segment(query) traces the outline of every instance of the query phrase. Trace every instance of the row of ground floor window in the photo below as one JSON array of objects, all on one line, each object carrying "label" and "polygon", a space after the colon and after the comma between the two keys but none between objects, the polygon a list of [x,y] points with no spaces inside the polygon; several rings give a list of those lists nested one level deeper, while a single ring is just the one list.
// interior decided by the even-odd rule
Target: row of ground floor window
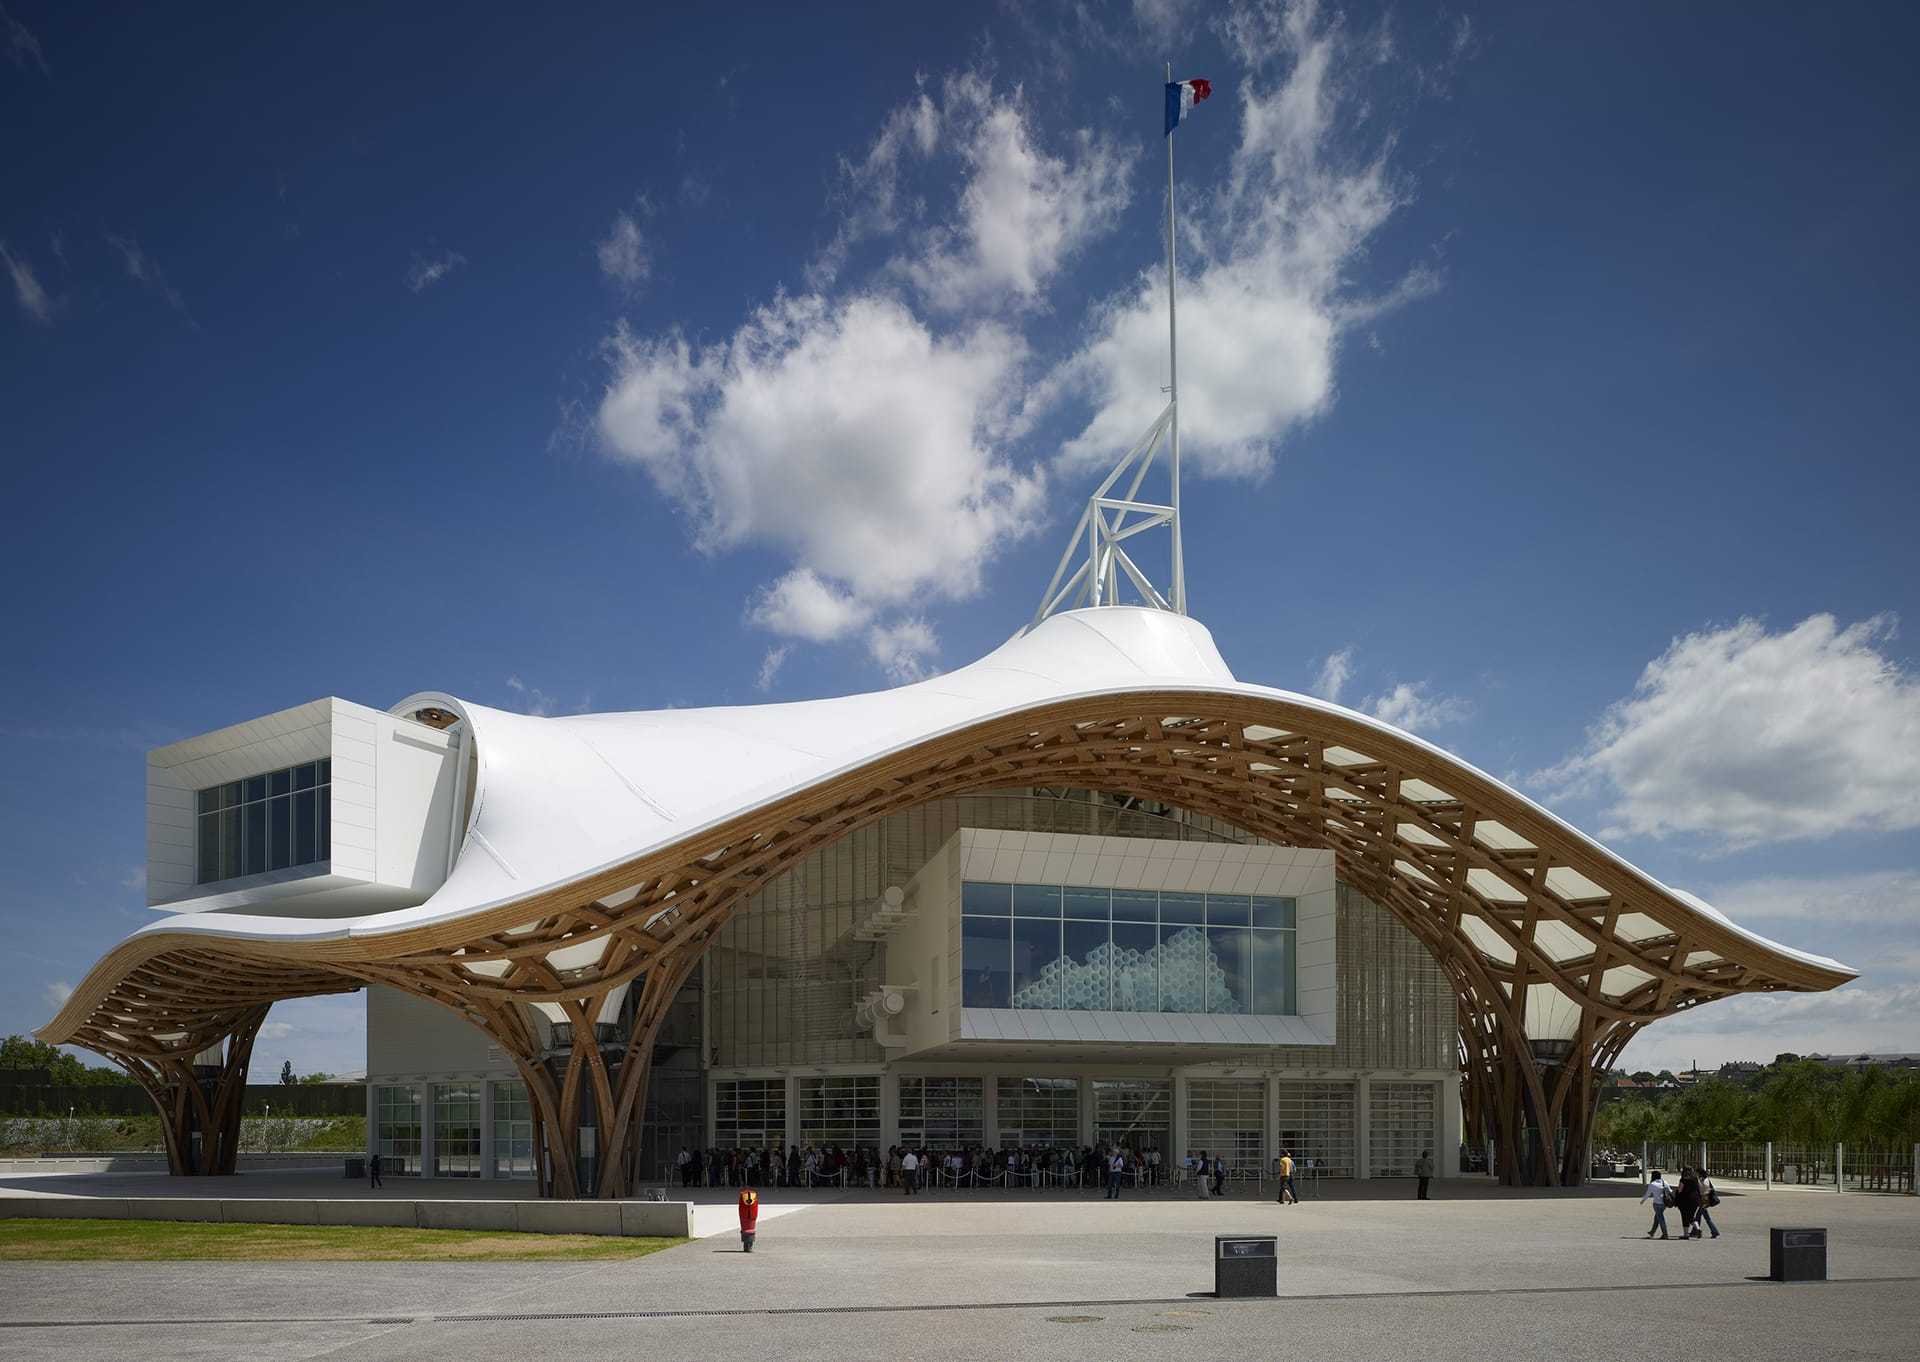
[{"label": "row of ground floor window", "polygon": [[526,1087],[518,1080],[466,1081],[380,1084],[370,1088],[369,1152],[381,1155],[383,1173],[390,1176],[532,1178],[534,1174],[532,1111]]},{"label": "row of ground floor window", "polygon": [[[1443,1174],[1456,1171],[1459,1135],[1457,1080],[1450,1075],[1254,1076],[1148,1076],[844,1073],[713,1076],[707,1083],[705,1146],[720,1149],[888,1148],[899,1144],[932,1150],[1110,1147],[1160,1151],[1176,1160],[1188,1149],[1209,1151],[1237,1170],[1268,1166],[1284,1150],[1326,1177],[1407,1177],[1420,1153],[1431,1150]],[[399,1176],[530,1178],[533,1174],[533,1131],[526,1089],[516,1080],[380,1083],[371,1089],[370,1152],[381,1153],[384,1171]],[[673,1150],[661,1145],[650,1176],[667,1178]]]}]

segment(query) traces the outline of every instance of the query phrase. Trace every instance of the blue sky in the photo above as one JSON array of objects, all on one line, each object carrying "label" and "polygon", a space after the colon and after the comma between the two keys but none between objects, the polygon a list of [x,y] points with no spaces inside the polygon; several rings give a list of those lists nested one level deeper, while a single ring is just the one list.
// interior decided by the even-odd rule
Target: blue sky
[{"label": "blue sky", "polygon": [[[1920,352],[1914,16],[1898,7],[1354,8],[1191,5],[582,10],[570,18],[381,9],[235,17],[8,1],[0,23],[0,308],[0,585],[10,646],[0,652],[0,1032],[35,1027],[108,944],[141,923],[145,749],[329,693],[381,706],[422,687],[543,712],[794,698],[869,688],[971,661],[1025,622],[1086,490],[1158,406],[1162,59],[1215,85],[1178,136],[1190,601],[1242,678],[1319,692],[1417,728],[1769,935],[1862,965],[1862,981],[1830,997],[1736,1000],[1654,1027],[1627,1059],[1660,1065],[1819,1048],[1920,1049],[1920,739],[1911,383]],[[357,1001],[283,1004],[259,1046],[262,1066],[361,1067]]]}]

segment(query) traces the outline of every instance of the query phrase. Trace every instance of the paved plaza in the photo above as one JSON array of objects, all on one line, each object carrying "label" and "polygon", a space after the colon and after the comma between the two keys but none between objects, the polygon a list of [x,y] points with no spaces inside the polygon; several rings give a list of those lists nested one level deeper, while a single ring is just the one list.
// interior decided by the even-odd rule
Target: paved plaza
[{"label": "paved plaza", "polygon": [[[724,1227],[730,1193],[702,1192],[701,1240],[630,1263],[148,1263],[0,1264],[0,1357],[387,1358],[714,1356],[741,1351],[768,1358],[1275,1357],[1325,1358],[1658,1357],[1705,1348],[1746,1359],[1822,1356],[1911,1358],[1920,1321],[1920,1203],[1904,1198],[1752,1190],[1724,1197],[1721,1241],[1648,1243],[1634,1185],[1604,1185],[1567,1193],[1507,1190],[1469,1181],[1439,1186],[1434,1202],[1413,1202],[1407,1183],[1328,1184],[1326,1196],[1290,1208],[1246,1199],[1210,1203],[1169,1196],[1107,1202],[1098,1194],[821,1194],[797,1205],[771,1190],[756,1253],[744,1256]],[[1254,1303],[1211,1299],[1213,1234],[1268,1231],[1280,1235],[1280,1300]],[[1824,1225],[1832,1231],[1832,1283],[1799,1287],[1766,1283],[1768,1224]],[[98,1179],[125,1196],[129,1179]]]}]

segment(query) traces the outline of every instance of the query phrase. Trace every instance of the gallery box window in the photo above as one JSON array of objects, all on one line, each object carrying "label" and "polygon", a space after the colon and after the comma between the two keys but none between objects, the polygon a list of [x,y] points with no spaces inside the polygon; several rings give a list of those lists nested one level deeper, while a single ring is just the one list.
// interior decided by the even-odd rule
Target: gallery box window
[{"label": "gallery box window", "polygon": [[331,858],[330,760],[321,760],[203,789],[196,793],[196,882],[202,884],[326,861]]},{"label": "gallery box window", "polygon": [[963,1005],[973,1007],[1286,1015],[1296,1012],[1295,901],[1291,898],[969,882],[962,889]]}]

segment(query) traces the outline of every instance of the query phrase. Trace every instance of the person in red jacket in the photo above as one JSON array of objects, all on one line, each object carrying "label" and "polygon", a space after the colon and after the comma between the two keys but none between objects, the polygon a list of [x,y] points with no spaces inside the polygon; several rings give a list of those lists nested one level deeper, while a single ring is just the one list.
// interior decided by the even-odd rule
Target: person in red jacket
[{"label": "person in red jacket", "polygon": [[759,1208],[759,1198],[756,1190],[747,1187],[740,1192],[738,1206],[740,1229],[744,1252],[751,1253],[753,1249]]}]

